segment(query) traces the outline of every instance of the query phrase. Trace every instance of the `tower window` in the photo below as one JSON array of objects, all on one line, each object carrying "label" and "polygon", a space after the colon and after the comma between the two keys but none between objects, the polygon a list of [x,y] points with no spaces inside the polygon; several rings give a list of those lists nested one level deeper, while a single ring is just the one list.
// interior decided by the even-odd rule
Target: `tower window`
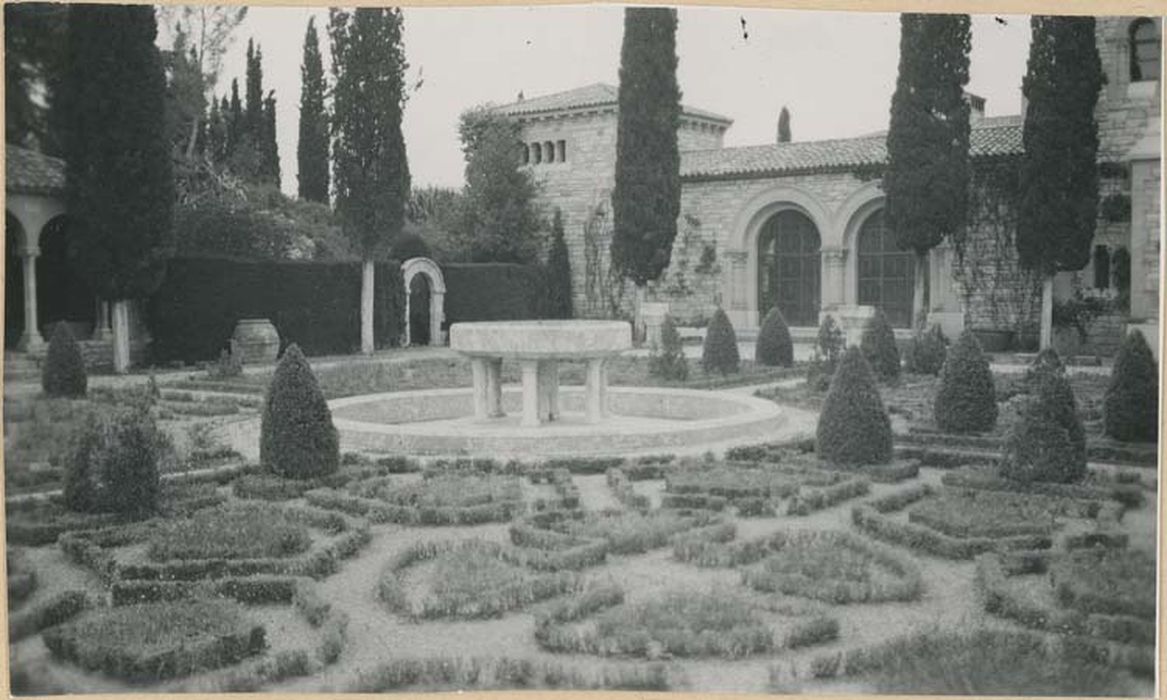
[{"label": "tower window", "polygon": [[1145,81],[1158,81],[1160,77],[1161,66],[1160,65],[1161,41],[1158,29],[1154,21],[1148,18],[1141,18],[1134,21],[1130,27],[1130,78],[1132,82]]},{"label": "tower window", "polygon": [[555,150],[555,145],[550,141],[544,142],[544,157],[546,161],[550,163],[556,161]]},{"label": "tower window", "polygon": [[533,160],[533,163],[538,164],[542,162],[542,148],[541,144],[536,142],[532,144],[531,148]]},{"label": "tower window", "polygon": [[521,163],[525,165],[530,163],[531,155],[529,146],[523,143],[520,143],[520,153]]},{"label": "tower window", "polygon": [[566,162],[566,144],[565,140],[560,140],[557,142],[558,150],[558,162]]}]

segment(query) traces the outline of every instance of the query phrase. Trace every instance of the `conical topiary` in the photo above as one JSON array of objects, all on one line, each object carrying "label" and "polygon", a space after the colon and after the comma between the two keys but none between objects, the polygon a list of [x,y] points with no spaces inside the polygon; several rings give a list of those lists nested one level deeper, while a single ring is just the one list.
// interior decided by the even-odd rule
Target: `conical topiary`
[{"label": "conical topiary", "polygon": [[1080,481],[1086,474],[1087,467],[1085,430],[1080,417],[1071,385],[1055,355],[1052,359],[1047,356],[1040,364],[1036,363],[1027,380],[1029,393],[1007,438],[1000,466],[1001,475],[1014,479],[1065,482]]},{"label": "conical topiary", "polygon": [[993,378],[988,361],[971,331],[964,331],[949,351],[941,373],[941,382],[934,404],[934,416],[937,426],[943,431],[957,433],[978,433],[992,430],[996,423],[998,413]]},{"label": "conical topiary", "polygon": [[87,376],[83,357],[79,347],[68,325],[64,322],[57,322],[53,327],[42,372],[42,386],[46,395],[52,397],[85,397],[87,390]]},{"label": "conical topiary", "polygon": [[905,366],[907,371],[919,374],[938,375],[942,369],[947,353],[948,341],[939,325],[932,325],[930,329],[916,333],[911,342],[905,355]]},{"label": "conical topiary", "polygon": [[1117,440],[1129,442],[1137,441],[1154,442],[1158,435],[1158,407],[1159,389],[1157,367],[1153,356],[1144,336],[1137,330],[1132,330],[1124,340],[1115,361],[1104,403],[1104,428],[1107,435]]},{"label": "conical topiary", "polygon": [[833,378],[820,414],[816,435],[816,451],[820,459],[830,463],[851,465],[888,463],[892,457],[892,435],[889,417],[885,409],[873,374],[860,349],[852,347],[846,350]]},{"label": "conical topiary", "polygon": [[329,474],[336,471],[339,465],[339,440],[329,409],[309,364],[296,344],[292,344],[286,350],[274,373],[266,398],[261,427],[260,462],[265,469],[280,476],[303,479]]},{"label": "conical topiary", "polygon": [[793,363],[793,349],[792,340],[787,323],[777,306],[773,306],[764,318],[760,329],[755,348],[755,360],[759,365],[790,367]]},{"label": "conical topiary", "polygon": [[649,366],[650,374],[668,380],[683,381],[688,378],[689,370],[687,359],[684,355],[682,341],[671,316],[666,314],[662,323],[660,331],[661,344],[658,352],[655,347],[650,357]]},{"label": "conical topiary", "polygon": [[723,309],[717,308],[707,328],[703,346],[702,367],[706,373],[718,372],[724,375],[740,371],[740,358],[735,331]]},{"label": "conical topiary", "polygon": [[865,323],[861,338],[860,347],[873,372],[882,380],[887,381],[898,379],[901,370],[900,356],[896,343],[893,329],[881,309],[876,309],[874,314]]},{"label": "conical topiary", "polygon": [[1064,373],[1065,367],[1056,350],[1050,347],[1041,350],[1036,356],[1024,375],[1024,390],[1028,392],[1032,391],[1038,375],[1043,372],[1050,371],[1057,373]]}]

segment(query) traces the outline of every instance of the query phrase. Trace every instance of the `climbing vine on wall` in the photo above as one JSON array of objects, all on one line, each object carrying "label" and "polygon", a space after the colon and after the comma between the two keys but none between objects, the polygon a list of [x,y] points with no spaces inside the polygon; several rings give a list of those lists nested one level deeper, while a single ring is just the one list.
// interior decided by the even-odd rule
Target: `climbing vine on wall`
[{"label": "climbing vine on wall", "polygon": [[706,240],[700,219],[688,213],[682,215],[678,238],[674,245],[671,263],[658,282],[651,285],[656,295],[668,298],[681,298],[689,296],[702,287],[709,277],[715,277],[720,274],[720,266],[717,260],[715,241]]},{"label": "climbing vine on wall", "polygon": [[602,192],[596,198],[583,225],[583,232],[585,267],[584,278],[585,314],[590,317],[619,317],[624,315],[625,282],[622,277],[607,264],[606,255],[612,238],[612,224],[609,208],[610,192]]}]

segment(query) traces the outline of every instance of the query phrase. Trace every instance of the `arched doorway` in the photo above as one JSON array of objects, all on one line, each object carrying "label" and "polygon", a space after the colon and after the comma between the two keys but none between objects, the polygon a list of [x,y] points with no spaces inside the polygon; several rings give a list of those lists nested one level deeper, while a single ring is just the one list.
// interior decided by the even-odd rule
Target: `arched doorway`
[{"label": "arched doorway", "polygon": [[431,299],[431,286],[428,276],[420,274],[414,276],[410,283],[409,294],[410,303],[409,330],[410,345],[430,345],[432,336],[430,313]]},{"label": "arched doorway", "polygon": [[443,344],[442,326],[445,320],[444,311],[444,302],[445,288],[443,276],[437,263],[428,258],[418,257],[405,261],[401,267],[404,287],[406,292],[405,335],[405,346]]},{"label": "arched doorway", "polygon": [[6,225],[5,246],[6,250],[5,265],[6,278],[5,287],[5,348],[14,348],[20,340],[24,329],[24,285],[23,262],[20,251],[24,238],[24,234],[19,221],[10,212],[6,212]]},{"label": "arched doorway", "polygon": [[880,209],[869,216],[860,227],[857,238],[857,301],[859,305],[873,306],[882,310],[893,327],[908,328],[912,327],[915,271],[915,256],[913,252],[900,249],[896,243],[894,235],[885,225],[884,210]]},{"label": "arched doorway", "polygon": [[817,326],[820,307],[820,259],[821,239],[817,229],[809,217],[796,209],[786,209],[771,216],[762,226],[758,239],[758,307],[760,320],[776,304],[789,324],[793,326]]},{"label": "arched doorway", "polygon": [[38,285],[37,296],[38,322],[46,338],[53,324],[59,321],[69,322],[76,338],[86,338],[90,336],[96,316],[96,298],[86,283],[77,273],[69,260],[68,243],[68,218],[59,216],[47,223],[40,235],[40,254],[36,260]]}]

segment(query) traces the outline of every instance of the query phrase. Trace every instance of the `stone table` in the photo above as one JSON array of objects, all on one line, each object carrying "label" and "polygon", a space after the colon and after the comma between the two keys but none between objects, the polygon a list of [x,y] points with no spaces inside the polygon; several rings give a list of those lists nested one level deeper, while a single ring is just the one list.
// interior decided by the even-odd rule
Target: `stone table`
[{"label": "stone table", "polygon": [[599,422],[607,413],[605,361],[631,347],[631,324],[621,321],[565,320],[535,320],[456,323],[450,327],[450,347],[470,358],[472,363],[475,415],[479,420],[504,416],[501,399],[501,365],[504,358],[520,362],[522,383],[522,411],[520,426],[530,427],[557,420],[560,416],[558,393],[558,362],[563,361],[585,361],[587,365],[586,386],[586,418],[589,423]]}]

